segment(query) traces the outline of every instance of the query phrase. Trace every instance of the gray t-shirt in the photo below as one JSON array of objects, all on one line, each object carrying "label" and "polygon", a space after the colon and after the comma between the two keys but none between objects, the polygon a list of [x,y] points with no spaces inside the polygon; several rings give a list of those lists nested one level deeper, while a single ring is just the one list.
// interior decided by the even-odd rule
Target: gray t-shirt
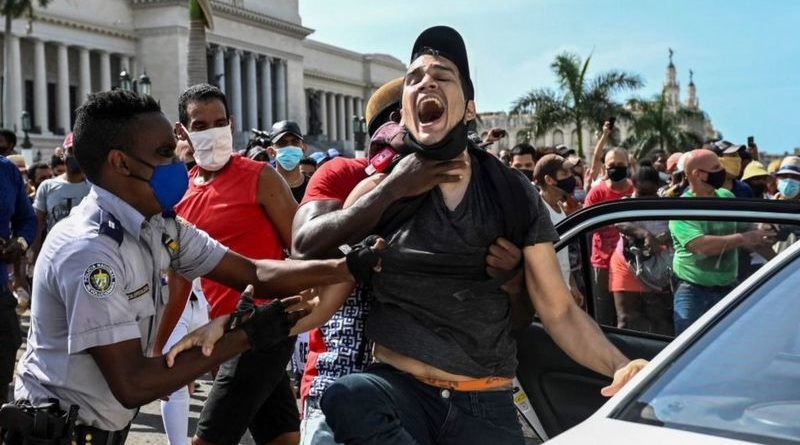
[{"label": "gray t-shirt", "polygon": [[54,178],[46,180],[40,184],[37,190],[33,204],[34,209],[41,212],[46,213],[46,231],[49,232],[57,222],[68,216],[72,208],[77,206],[89,192],[90,188],[90,183],[86,180],[76,183],[69,183],[64,176],[59,176]]},{"label": "gray t-shirt", "polygon": [[[430,193],[413,218],[387,237],[388,245],[382,260],[382,271],[373,277],[374,302],[367,323],[367,334],[372,340],[397,352],[452,373],[475,377],[495,376],[513,377],[517,364],[515,343],[510,335],[510,300],[501,289],[460,299],[453,294],[490,279],[486,273],[486,256],[490,245],[503,235],[503,215],[488,179],[481,177],[477,162],[473,156],[473,175],[462,202],[452,212],[448,209],[438,188]],[[527,191],[530,206],[519,211],[529,211],[529,228],[525,237],[525,246],[559,239],[544,203],[531,183],[519,174],[520,185]]]},{"label": "gray t-shirt", "polygon": [[[46,239],[36,262],[32,290],[31,325],[26,351],[18,365],[14,396],[38,403],[49,398],[59,399],[64,410],[74,403],[79,406],[78,423],[112,431],[122,429],[132,420],[136,412],[121,405],[113,395],[100,369],[88,351],[94,347],[108,345],[139,338],[144,352],[152,351],[156,329],[168,298],[166,282],[161,278],[168,267],[190,279],[208,274],[219,262],[228,250],[203,232],[185,223],[157,215],[147,219],[132,207],[108,191],[95,186],[80,206],[52,230]],[[164,239],[175,240],[166,244]]]}]

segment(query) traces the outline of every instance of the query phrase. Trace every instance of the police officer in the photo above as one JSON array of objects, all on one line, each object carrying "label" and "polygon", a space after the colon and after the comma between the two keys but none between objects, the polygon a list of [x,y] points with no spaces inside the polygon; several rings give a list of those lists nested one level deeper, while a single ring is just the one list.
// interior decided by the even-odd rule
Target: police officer
[{"label": "police officer", "polygon": [[298,316],[285,308],[293,301],[279,301],[218,320],[207,329],[228,330],[214,348],[195,349],[181,354],[169,367],[163,357],[149,357],[168,296],[163,276],[169,268],[189,279],[205,276],[239,290],[252,283],[256,294],[272,296],[293,295],[308,287],[352,280],[344,260],[314,261],[254,261],[235,254],[199,230],[168,215],[187,189],[187,174],[184,164],[175,157],[176,140],[170,124],[154,99],[121,90],[93,94],[77,112],[74,134],[74,154],[93,186],[87,198],[49,233],[35,266],[30,331],[26,352],[19,365],[15,396],[38,404],[50,398],[58,399],[63,410],[74,404],[79,406],[76,443],[122,444],[138,407],[176,390],[218,364],[250,348],[267,348],[286,338],[289,328]]}]

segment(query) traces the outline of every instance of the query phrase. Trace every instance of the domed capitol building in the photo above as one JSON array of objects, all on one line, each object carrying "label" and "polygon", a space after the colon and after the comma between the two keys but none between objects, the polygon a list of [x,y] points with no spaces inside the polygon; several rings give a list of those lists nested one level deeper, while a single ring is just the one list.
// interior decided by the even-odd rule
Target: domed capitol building
[{"label": "domed capitol building", "polygon": [[[10,36],[2,35],[3,41],[11,38],[8,71],[8,87],[3,116],[3,126],[15,129],[22,141],[23,120],[28,126],[35,156],[45,160],[74,125],[75,112],[89,93],[125,86],[124,70],[139,90],[149,89],[171,121],[177,120],[177,96],[188,86],[187,63],[189,13],[187,0],[54,0],[42,9],[35,0],[35,17],[32,22],[25,17],[14,20]],[[210,0],[214,28],[206,31],[208,79],[225,91],[234,120],[236,146],[243,149],[251,128],[268,129],[274,121],[285,119],[297,121],[305,133],[311,133],[319,148],[336,147],[351,153],[355,142],[354,116],[362,116],[367,99],[382,83],[405,74],[405,64],[393,57],[382,54],[363,54],[310,39],[314,30],[303,25],[296,0]]]}]

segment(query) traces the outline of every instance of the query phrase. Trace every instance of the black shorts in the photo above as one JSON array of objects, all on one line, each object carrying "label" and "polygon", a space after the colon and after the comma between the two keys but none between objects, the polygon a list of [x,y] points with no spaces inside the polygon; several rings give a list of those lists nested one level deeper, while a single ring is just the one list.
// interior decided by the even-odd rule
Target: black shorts
[{"label": "black shorts", "polygon": [[266,351],[249,351],[223,364],[220,368],[207,401],[201,412],[196,433],[203,440],[219,445],[238,444],[248,427],[256,444],[264,444],[287,432],[299,432],[300,417],[295,396],[287,376],[286,367],[294,348],[295,336],[288,340]]}]

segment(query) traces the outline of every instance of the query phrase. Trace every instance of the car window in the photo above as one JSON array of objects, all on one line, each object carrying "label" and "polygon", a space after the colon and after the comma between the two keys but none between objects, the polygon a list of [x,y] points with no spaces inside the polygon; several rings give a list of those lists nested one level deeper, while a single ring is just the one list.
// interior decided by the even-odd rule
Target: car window
[{"label": "car window", "polygon": [[[678,220],[655,219],[643,221],[624,221],[598,228],[562,247],[570,252],[573,296],[579,289],[586,309],[600,325],[666,336],[675,336],[687,328],[736,286],[800,238],[800,226],[768,223],[709,220]],[[737,248],[741,236],[747,237],[749,246]]]},{"label": "car window", "polygon": [[635,399],[614,416],[619,419],[764,443],[800,443],[800,338],[800,301],[797,290],[800,286],[800,260],[796,260],[764,282],[694,343]]}]

